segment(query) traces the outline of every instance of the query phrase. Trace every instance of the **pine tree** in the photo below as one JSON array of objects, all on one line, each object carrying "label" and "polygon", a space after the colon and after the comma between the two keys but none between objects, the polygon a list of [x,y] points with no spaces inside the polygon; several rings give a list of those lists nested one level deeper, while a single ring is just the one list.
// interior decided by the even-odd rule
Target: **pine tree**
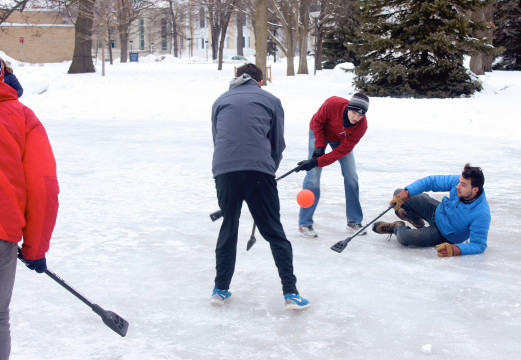
[{"label": "pine tree", "polygon": [[332,14],[333,20],[326,30],[326,34],[323,41],[323,59],[325,68],[332,68],[339,63],[344,62],[351,62],[357,67],[360,62],[355,53],[347,48],[348,44],[356,41],[356,31],[358,24],[353,12],[354,9],[352,0],[337,1],[337,7],[335,7],[336,12]]},{"label": "pine tree", "polygon": [[521,70],[521,2],[518,0],[496,0],[494,7],[494,22],[496,26],[494,33],[494,46],[500,46],[505,48],[498,63],[494,65],[493,69],[512,70]]},{"label": "pine tree", "polygon": [[467,15],[472,10],[485,5],[489,1],[473,0],[460,1],[432,0],[426,2],[422,0],[362,0],[358,2],[360,9],[360,20],[359,35],[362,40],[362,44],[353,48],[361,57],[361,65],[355,69],[355,86],[371,96],[414,97],[455,97],[463,95],[470,95],[481,90],[481,83],[463,66],[463,56],[478,51],[492,55],[496,53],[495,49],[487,45],[484,39],[477,38],[478,32],[488,29],[488,25],[483,22],[472,22]]}]

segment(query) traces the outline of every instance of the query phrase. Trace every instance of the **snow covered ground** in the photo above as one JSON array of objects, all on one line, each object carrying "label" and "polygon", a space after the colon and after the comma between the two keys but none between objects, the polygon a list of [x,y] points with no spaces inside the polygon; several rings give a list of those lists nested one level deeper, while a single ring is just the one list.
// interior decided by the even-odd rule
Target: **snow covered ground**
[{"label": "snow covered ground", "polygon": [[[253,221],[246,209],[242,215],[236,273],[230,289],[235,297],[222,309],[208,303],[214,279],[214,247],[221,221],[212,223],[208,215],[218,209],[211,171],[212,145],[209,113],[214,100],[226,90],[235,65],[226,63],[220,72],[215,64],[168,60],[157,62],[149,56],[136,63],[107,65],[105,78],[97,74],[67,75],[68,63],[21,66],[13,61],[14,71],[26,90],[21,101],[33,109],[45,125],[57,159],[60,188],[60,209],[48,259],[48,267],[92,301],[130,321],[129,333],[123,339],[104,325],[97,315],[49,278],[19,266],[11,310],[13,346],[11,359],[132,360],[195,359],[515,359],[521,352],[521,288],[520,211],[521,191],[521,128],[520,124],[521,72],[495,72],[483,75],[484,90],[471,98],[439,100],[372,98],[368,116],[369,130],[355,150],[366,223],[387,208],[394,189],[430,174],[459,174],[466,162],[482,167],[486,178],[485,186],[492,213],[489,246],[485,254],[438,259],[434,248],[406,248],[375,233],[356,237],[340,255],[329,248],[347,236],[342,178],[337,163],[324,169],[322,197],[315,216],[318,239],[302,239],[297,232],[298,205],[295,200],[305,174],[292,174],[279,183],[282,222],[294,249],[294,262],[300,293],[312,302],[312,307],[302,312],[285,312],[279,279],[267,244],[258,233],[256,246],[245,252]],[[349,98],[354,92],[350,76],[339,69],[320,71],[312,75],[285,76],[285,63],[273,64],[273,82],[264,88],[281,98],[286,114],[286,150],[278,175],[285,173],[306,157],[308,120],[328,96],[336,95]],[[382,219],[395,221],[390,212]]]}]

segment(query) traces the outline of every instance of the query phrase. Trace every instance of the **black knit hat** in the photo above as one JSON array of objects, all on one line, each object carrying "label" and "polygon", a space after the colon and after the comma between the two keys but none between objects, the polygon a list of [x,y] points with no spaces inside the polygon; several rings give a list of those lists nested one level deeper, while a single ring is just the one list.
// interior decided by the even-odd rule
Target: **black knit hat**
[{"label": "black knit hat", "polygon": [[347,106],[347,109],[350,110],[357,112],[363,115],[365,115],[368,110],[369,104],[369,99],[365,94],[359,93],[355,93],[352,97],[350,101]]}]

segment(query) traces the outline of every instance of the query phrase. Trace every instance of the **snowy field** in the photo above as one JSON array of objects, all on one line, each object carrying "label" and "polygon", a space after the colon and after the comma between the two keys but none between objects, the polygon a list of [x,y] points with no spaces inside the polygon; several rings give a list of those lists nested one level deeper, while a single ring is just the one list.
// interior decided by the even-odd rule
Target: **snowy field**
[{"label": "snowy field", "polygon": [[[92,301],[115,312],[131,323],[125,339],[110,330],[95,313],[45,275],[38,275],[19,264],[11,310],[12,360],[42,359],[91,360],[260,359],[310,360],[315,359],[516,359],[521,352],[521,253],[519,242],[521,235],[521,127],[520,122],[521,72],[494,72],[483,75],[484,90],[473,97],[447,100],[372,98],[368,115],[369,130],[355,149],[365,221],[369,222],[386,209],[394,191],[423,176],[435,174],[460,174],[465,162],[482,167],[486,177],[485,188],[493,215],[485,254],[438,259],[434,248],[407,248],[374,232],[354,238],[341,255],[329,249],[334,243],[347,237],[343,185],[338,163],[324,169],[322,195],[315,217],[316,239],[304,239],[297,234],[298,208],[295,198],[302,185],[304,173],[292,174],[279,182],[282,222],[294,249],[294,264],[300,293],[312,302],[312,307],[303,312],[287,312],[284,308],[280,282],[267,244],[257,232],[257,244],[247,253],[245,249],[253,222],[245,206],[240,227],[238,261],[232,286],[233,299],[221,309],[209,304],[215,271],[214,248],[221,221],[211,222],[208,214],[218,209],[211,171],[212,146],[210,120],[211,103],[228,87],[234,64],[225,64],[222,72],[213,64],[144,58],[138,63],[108,65],[103,78],[100,63],[96,74],[66,75],[70,63],[21,66],[13,61],[15,72],[26,91],[20,101],[32,108],[46,127],[57,159],[60,188],[60,210],[48,257],[48,267]],[[286,150],[278,174],[284,174],[307,156],[308,121],[327,96],[352,97],[351,76],[338,69],[286,78],[285,63],[273,64],[273,82],[264,88],[280,98],[286,113]],[[395,221],[391,212],[382,219]]]}]

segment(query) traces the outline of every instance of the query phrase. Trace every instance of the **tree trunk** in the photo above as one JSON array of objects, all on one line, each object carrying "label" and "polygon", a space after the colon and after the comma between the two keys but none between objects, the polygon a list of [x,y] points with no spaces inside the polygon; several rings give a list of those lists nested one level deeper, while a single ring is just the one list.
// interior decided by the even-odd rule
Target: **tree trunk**
[{"label": "tree trunk", "polygon": [[219,45],[218,41],[219,37],[219,29],[217,25],[215,24],[213,24],[211,29],[212,41],[211,48],[212,46],[212,60],[216,60],[218,55],[218,49]]},{"label": "tree trunk", "polygon": [[127,57],[128,51],[128,33],[124,32],[120,32],[120,38],[119,36],[120,42],[121,53],[120,56],[120,63],[127,63],[128,55]]},{"label": "tree trunk", "polygon": [[170,22],[172,29],[173,51],[174,58],[175,57],[179,57],[179,52],[178,33],[177,24],[176,13],[174,10],[174,2],[173,0],[169,0],[169,8]]},{"label": "tree trunk", "polygon": [[321,31],[320,32],[321,28],[320,26],[319,29],[317,36],[316,45],[316,62],[314,65],[316,70],[318,71],[322,70],[322,52],[323,48],[322,44],[323,40],[323,35]]},{"label": "tree trunk", "polygon": [[226,9],[226,12],[221,13],[221,30],[219,46],[219,51],[218,70],[222,70],[222,65],[224,46],[225,39],[232,12],[235,2],[236,1],[232,0],[229,8]]},{"label": "tree trunk", "polygon": [[109,54],[109,57],[110,65],[113,65],[113,55],[111,43],[112,38],[111,40],[110,32],[108,36],[107,46]]},{"label": "tree trunk", "polygon": [[243,36],[244,38],[243,29],[243,16],[240,12],[237,15],[237,55],[239,55],[243,56],[244,54],[243,50],[244,46]]},{"label": "tree trunk", "polygon": [[309,0],[301,0],[299,6],[298,36],[299,52],[299,65],[297,73],[300,74],[308,74],[307,55],[307,47],[309,23]]},{"label": "tree trunk", "polygon": [[179,57],[179,47],[178,38],[177,21],[174,19],[172,23],[172,31],[173,43],[174,55],[175,57]]},{"label": "tree trunk", "polygon": [[[492,72],[492,66],[493,58],[482,53],[479,53],[472,56],[470,62],[470,69],[474,74],[479,75],[484,75],[485,72]],[[491,23],[493,20],[493,2],[485,7],[478,10],[472,13],[472,21],[485,21]],[[480,33],[480,36],[487,38],[487,42],[492,46],[493,36],[493,30],[486,32]]]},{"label": "tree trunk", "polygon": [[295,56],[294,55],[292,56],[287,56],[287,71],[286,75],[289,76],[295,76],[295,71],[294,60]]},{"label": "tree trunk", "polygon": [[105,76],[105,65],[106,67],[105,60],[105,43],[102,39],[101,53],[102,57],[102,76]]},{"label": "tree trunk", "polygon": [[266,76],[266,68],[267,46],[267,0],[255,0],[255,5],[256,9],[255,16],[255,43],[256,57],[255,61],[256,65],[263,71],[263,85],[267,85]]},{"label": "tree trunk", "polygon": [[95,72],[91,54],[92,46],[92,39],[93,9],[95,0],[80,0],[78,16],[75,26],[75,44],[73,58],[68,73],[70,74]]},{"label": "tree trunk", "polygon": [[296,51],[296,43],[297,39],[296,34],[288,34],[287,43],[287,50],[285,54],[287,59],[287,71],[286,75],[289,76],[295,76],[295,67],[294,62]]}]

